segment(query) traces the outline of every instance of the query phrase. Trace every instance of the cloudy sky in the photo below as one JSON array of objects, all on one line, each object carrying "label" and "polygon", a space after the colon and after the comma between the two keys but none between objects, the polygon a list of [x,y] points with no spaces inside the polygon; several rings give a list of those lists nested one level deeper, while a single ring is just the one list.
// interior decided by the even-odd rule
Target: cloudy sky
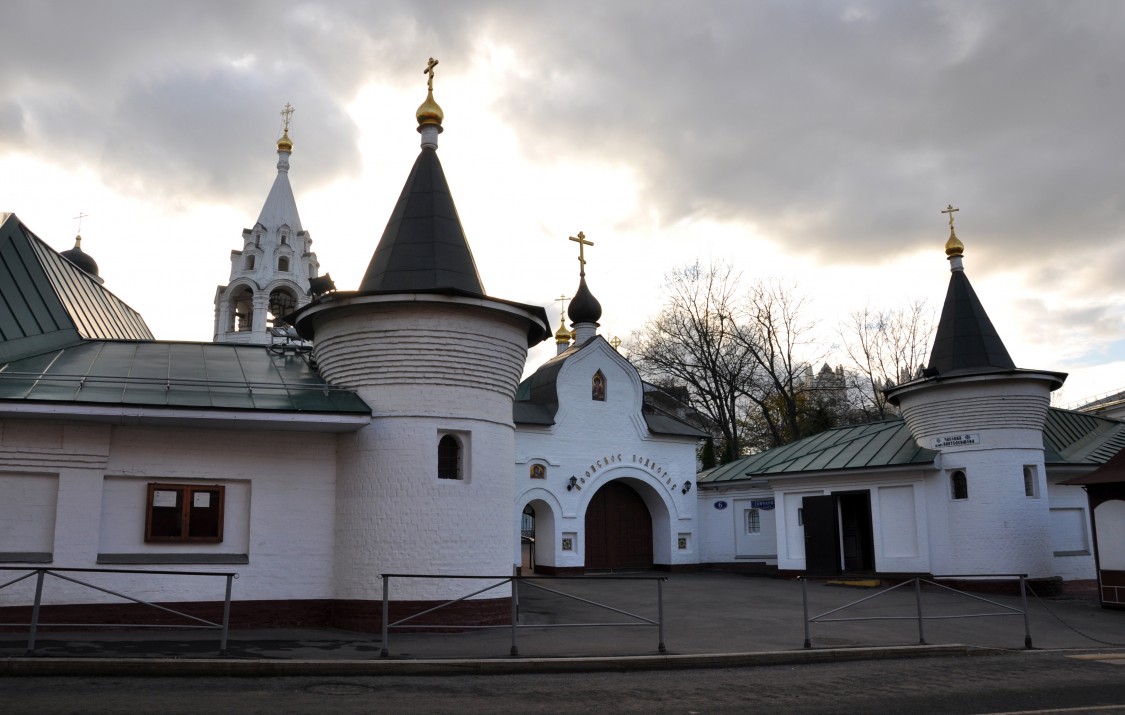
[{"label": "cloudy sky", "polygon": [[800,286],[828,347],[850,311],[925,299],[938,309],[947,283],[945,204],[954,203],[968,273],[1018,366],[1070,371],[1061,404],[1125,386],[1125,56],[1125,4],[1114,2],[541,2],[20,2],[6,1],[0,32],[0,211],[12,211],[56,249],[70,248],[82,213],[83,248],[98,260],[108,287],[140,311],[159,339],[211,340],[215,288],[229,279],[229,254],[255,220],[274,177],[282,106],[293,103],[291,182],[322,267],[343,290],[356,288],[419,147],[413,112],[425,96],[424,62],[439,58],[434,94],[447,115],[439,151],[486,288],[495,297],[548,306],[577,287],[575,245],[565,239],[581,230],[596,244],[588,253],[589,285],[604,307],[602,333],[626,337],[659,308],[666,272],[694,260],[734,263],[747,279],[778,276]]}]

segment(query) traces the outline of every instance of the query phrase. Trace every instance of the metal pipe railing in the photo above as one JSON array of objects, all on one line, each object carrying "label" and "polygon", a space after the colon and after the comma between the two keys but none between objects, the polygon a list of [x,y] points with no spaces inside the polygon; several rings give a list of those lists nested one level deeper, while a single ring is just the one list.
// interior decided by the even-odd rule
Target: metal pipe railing
[{"label": "metal pipe railing", "polygon": [[[389,657],[389,628],[415,628],[419,629],[454,628],[469,630],[508,628],[511,632],[510,656],[519,656],[518,629],[525,628],[622,627],[637,626],[652,626],[658,629],[658,653],[667,653],[664,636],[663,584],[668,577],[604,576],[523,576],[516,574],[508,576],[452,575],[440,574],[379,574],[383,580],[382,627],[382,657]],[[519,588],[521,584],[626,616],[633,620],[621,622],[586,623],[519,624]],[[657,617],[654,619],[603,603],[546,587],[534,581],[558,581],[587,582],[603,580],[630,581],[657,581]],[[391,592],[390,582],[392,578],[496,581],[487,586],[460,597],[446,601],[393,622],[389,620]],[[408,622],[507,584],[512,584],[509,623],[500,625],[473,625],[446,623],[408,624]]]},{"label": "metal pipe railing", "polygon": [[[230,606],[233,580],[239,577],[236,572],[214,572],[133,569],[64,568],[42,567],[37,568],[0,566],[0,571],[28,571],[24,575],[0,585],[0,590],[36,575],[36,583],[30,623],[0,623],[0,626],[13,627],[28,626],[29,636],[26,655],[34,655],[40,626],[89,628],[114,627],[122,624],[106,623],[41,623],[41,610],[46,575],[84,587],[194,621],[199,625],[157,624],[128,624],[133,628],[197,628],[207,630],[220,630],[220,655],[226,655],[229,632]],[[225,577],[225,591],[222,622],[217,623],[180,611],[140,599],[78,579],[63,575],[65,573],[95,573],[190,576]]]},{"label": "metal pipe railing", "polygon": [[[1026,594],[1026,584],[1027,574],[964,574],[959,575],[934,575],[932,580],[919,577],[909,579],[871,595],[858,599],[815,616],[809,617],[807,577],[797,577],[802,583],[802,594],[804,629],[804,648],[811,649],[810,624],[817,623],[887,620],[917,620],[919,644],[926,645],[924,626],[925,620],[944,620],[968,618],[1023,615],[1025,649],[1033,649]],[[913,585],[915,608],[915,616],[869,616],[842,618],[831,618],[827,617],[884,595],[908,585]],[[925,615],[923,608],[922,587],[924,582],[957,595],[989,604],[1003,610],[999,612],[993,612],[947,615]],[[1017,608],[936,582],[936,579],[976,580],[981,579],[997,580],[1018,578],[1022,608]]]}]

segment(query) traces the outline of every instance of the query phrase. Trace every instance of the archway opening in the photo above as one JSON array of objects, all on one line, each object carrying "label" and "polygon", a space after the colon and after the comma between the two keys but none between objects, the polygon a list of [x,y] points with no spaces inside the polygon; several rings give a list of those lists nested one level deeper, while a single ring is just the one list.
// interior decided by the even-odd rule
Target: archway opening
[{"label": "archway opening", "polygon": [[270,326],[278,326],[282,324],[281,318],[295,309],[297,305],[296,297],[288,290],[283,288],[279,288],[272,291],[269,296],[268,317],[268,322]]},{"label": "archway opening", "polygon": [[628,484],[619,479],[607,483],[594,494],[587,507],[585,517],[585,569],[590,570],[628,570],[651,569],[654,563],[653,532],[652,516],[642,496]]},{"label": "archway opening", "polygon": [[236,290],[231,300],[231,332],[252,332],[254,316],[253,301],[254,293],[249,287],[244,286]]}]

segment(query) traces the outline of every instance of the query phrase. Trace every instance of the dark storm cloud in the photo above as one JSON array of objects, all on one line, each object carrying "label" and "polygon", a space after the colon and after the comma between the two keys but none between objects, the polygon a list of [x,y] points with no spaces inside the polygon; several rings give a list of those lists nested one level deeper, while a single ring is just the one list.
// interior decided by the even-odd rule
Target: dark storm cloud
[{"label": "dark storm cloud", "polygon": [[0,35],[6,58],[0,68],[0,147],[13,145],[61,160],[95,161],[121,184],[209,198],[245,191],[247,200],[261,195],[261,185],[244,186],[244,167],[270,148],[280,106],[289,100],[298,107],[293,132],[303,187],[357,170],[356,130],[344,109],[364,81],[417,82],[419,59],[434,53],[451,69],[468,67],[473,49],[486,41],[514,48],[518,68],[497,101],[532,158],[598,159],[630,165],[646,186],[640,211],[670,223],[689,216],[747,220],[795,249],[863,260],[864,256],[942,241],[941,206],[958,203],[964,241],[1022,262],[1120,240],[1125,220],[1125,131],[1125,49],[1120,41],[1125,5],[1109,3],[684,2],[415,2],[8,3]]}]

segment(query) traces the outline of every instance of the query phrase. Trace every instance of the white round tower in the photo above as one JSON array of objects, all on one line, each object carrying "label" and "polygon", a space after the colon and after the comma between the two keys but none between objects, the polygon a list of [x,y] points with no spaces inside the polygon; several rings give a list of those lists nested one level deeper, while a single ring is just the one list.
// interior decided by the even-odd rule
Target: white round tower
[{"label": "white round tower", "polygon": [[[380,574],[504,575],[510,573],[514,544],[508,516],[515,493],[510,471],[514,458],[513,398],[529,347],[551,335],[545,310],[486,296],[435,150],[442,117],[431,88],[426,101],[417,111],[423,146],[357,292],[331,293],[301,310],[294,320],[301,336],[314,341],[314,354],[321,374],[329,383],[354,389],[372,408],[372,424],[341,439],[338,457],[335,573],[338,601],[381,599]],[[464,581],[393,580],[391,600],[433,602],[462,596],[475,589]],[[511,589],[496,589],[480,595],[466,612],[486,618],[505,609]]]},{"label": "white round tower", "polygon": [[1033,577],[1049,576],[1052,567],[1042,432],[1052,391],[1062,385],[1065,374],[1016,368],[965,274],[962,259],[964,247],[954,232],[950,205],[950,237],[945,247],[952,273],[929,363],[921,378],[886,391],[891,403],[898,405],[918,445],[939,452],[937,477],[928,481],[926,498],[930,505],[931,573],[943,575],[988,575],[1025,573]]}]

